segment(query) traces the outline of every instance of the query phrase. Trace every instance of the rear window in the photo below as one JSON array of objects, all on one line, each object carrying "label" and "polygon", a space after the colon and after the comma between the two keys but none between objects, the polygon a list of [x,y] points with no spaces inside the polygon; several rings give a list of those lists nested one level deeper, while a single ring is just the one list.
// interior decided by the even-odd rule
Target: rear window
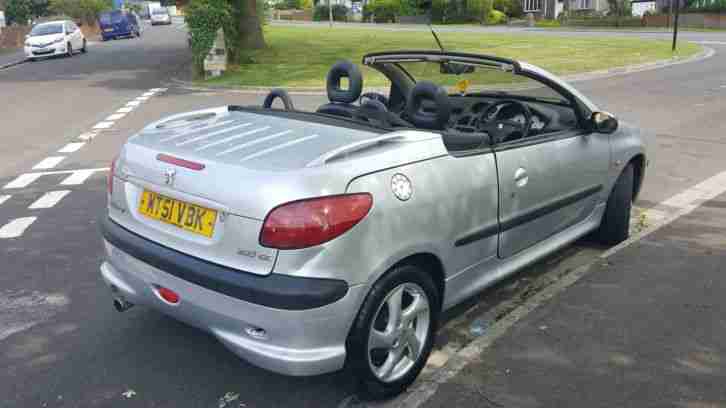
[{"label": "rear window", "polygon": [[118,23],[122,21],[123,17],[123,13],[120,11],[113,11],[109,12],[105,12],[100,14],[100,18],[99,19],[102,24],[107,24]]},{"label": "rear window", "polygon": [[152,14],[157,15],[163,15],[168,14],[167,10],[162,8],[157,8],[152,11]]}]

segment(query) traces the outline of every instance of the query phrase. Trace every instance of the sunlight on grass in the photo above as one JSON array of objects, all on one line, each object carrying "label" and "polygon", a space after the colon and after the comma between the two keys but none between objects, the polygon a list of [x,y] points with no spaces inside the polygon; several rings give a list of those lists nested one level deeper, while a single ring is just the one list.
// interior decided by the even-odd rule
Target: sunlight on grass
[{"label": "sunlight on grass", "polygon": [[[279,86],[299,88],[323,87],[327,71],[337,60],[348,59],[359,65],[363,55],[370,52],[406,49],[435,49],[436,45],[430,34],[426,32],[375,30],[377,29],[266,26],[265,33],[268,48],[246,54],[255,63],[233,66],[224,76],[206,81],[206,83],[230,86]],[[487,54],[527,61],[558,74],[570,74],[672,58],[669,41],[644,40],[631,38],[555,37],[550,36],[497,34],[462,32],[443,32],[438,34],[448,50]],[[366,87],[386,86],[385,78],[373,70],[362,68]],[[695,44],[682,42],[674,56],[687,57],[700,51],[701,47]]]}]

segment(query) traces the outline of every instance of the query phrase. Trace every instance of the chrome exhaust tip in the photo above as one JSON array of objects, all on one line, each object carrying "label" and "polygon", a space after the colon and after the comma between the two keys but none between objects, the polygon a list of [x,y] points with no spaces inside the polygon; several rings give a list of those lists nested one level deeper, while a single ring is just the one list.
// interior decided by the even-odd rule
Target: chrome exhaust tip
[{"label": "chrome exhaust tip", "polygon": [[126,301],[126,300],[119,298],[115,298],[113,301],[113,305],[115,309],[119,312],[123,312],[129,309],[134,306],[132,303]]}]

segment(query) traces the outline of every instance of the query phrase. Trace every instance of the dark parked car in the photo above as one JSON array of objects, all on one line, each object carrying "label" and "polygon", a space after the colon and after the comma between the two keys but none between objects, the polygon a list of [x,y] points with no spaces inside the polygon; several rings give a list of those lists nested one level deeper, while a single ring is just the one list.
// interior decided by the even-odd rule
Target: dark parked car
[{"label": "dark parked car", "polygon": [[101,30],[102,40],[105,41],[122,37],[141,37],[141,32],[139,22],[136,16],[132,13],[119,10],[112,10],[114,11],[104,12],[99,15],[99,23]]}]

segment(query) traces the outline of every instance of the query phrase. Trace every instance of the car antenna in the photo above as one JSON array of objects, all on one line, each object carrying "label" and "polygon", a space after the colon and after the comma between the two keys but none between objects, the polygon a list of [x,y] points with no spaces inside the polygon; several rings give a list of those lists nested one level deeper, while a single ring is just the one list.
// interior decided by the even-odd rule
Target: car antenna
[{"label": "car antenna", "polygon": [[445,51],[443,46],[436,33],[433,28],[431,24],[429,24],[429,28],[441,51],[442,52],[444,52]]},{"label": "car antenna", "polygon": [[425,0],[420,4],[423,9],[428,11],[428,26],[433,36],[441,51],[441,53],[445,51],[443,46],[431,23],[432,21],[431,15],[432,11],[432,0]]}]

